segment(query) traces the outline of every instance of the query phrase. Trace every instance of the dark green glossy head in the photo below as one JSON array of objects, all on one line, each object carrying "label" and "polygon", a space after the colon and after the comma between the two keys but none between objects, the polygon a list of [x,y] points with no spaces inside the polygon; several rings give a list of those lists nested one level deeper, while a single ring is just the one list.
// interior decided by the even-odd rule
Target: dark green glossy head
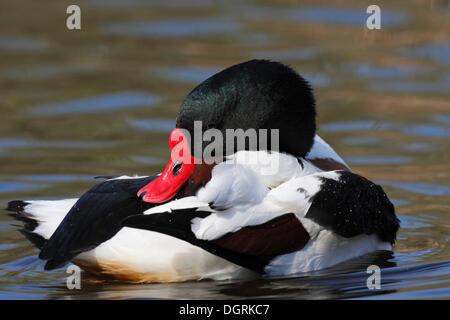
[{"label": "dark green glossy head", "polygon": [[[176,122],[176,127],[188,130],[194,139],[200,139],[194,135],[194,121],[202,121],[202,130],[213,128],[220,130],[225,135],[225,129],[279,129],[279,151],[299,156],[305,156],[312,146],[316,129],[315,116],[315,101],[311,87],[301,76],[292,69],[280,63],[264,60],[252,60],[228,68],[210,77],[195,88],[184,100],[179,111]],[[258,150],[266,148],[258,143]],[[270,141],[267,148],[271,150]],[[234,152],[238,151],[236,145]],[[249,149],[248,144],[244,148]]]}]

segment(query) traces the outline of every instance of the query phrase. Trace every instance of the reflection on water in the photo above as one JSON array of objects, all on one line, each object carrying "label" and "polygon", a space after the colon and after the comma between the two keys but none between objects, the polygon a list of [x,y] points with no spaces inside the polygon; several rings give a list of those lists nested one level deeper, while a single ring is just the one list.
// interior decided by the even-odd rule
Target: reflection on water
[{"label": "reflection on water", "polygon": [[171,67],[161,68],[157,70],[158,75],[163,78],[175,81],[197,84],[208,78],[216,73],[220,71],[220,70],[216,68],[198,67],[185,67],[181,66],[179,67]]},{"label": "reflection on water", "polygon": [[[397,267],[391,255],[387,252],[378,252],[347,263],[338,268],[332,268],[319,272],[299,275],[294,278],[265,278],[247,281],[214,281],[191,282],[176,284],[157,284],[137,285],[114,282],[90,282],[91,278],[87,275],[83,276],[82,290],[73,293],[61,286],[52,287],[52,293],[48,293],[45,297],[55,299],[115,299],[144,298],[195,299],[205,299],[206,291],[209,299],[240,299],[253,298],[276,299],[280,297],[287,299],[336,299],[344,295],[348,298],[363,298],[390,295],[390,298],[399,299],[406,297],[414,298],[414,292],[420,291],[432,298],[445,298],[447,293],[438,286],[447,286],[449,281],[444,280],[450,269],[450,263],[444,262],[420,264],[410,267]],[[382,266],[381,290],[368,290],[366,285],[367,277],[366,267],[373,264]],[[399,290],[405,285],[409,286],[410,291],[403,292]],[[41,286],[41,290],[46,288]]]},{"label": "reflection on water", "polygon": [[222,19],[217,19],[174,20],[139,22],[115,23],[104,26],[102,29],[105,34],[118,36],[143,37],[151,36],[158,37],[170,37],[203,36],[221,34],[239,31],[240,25],[232,21]]},{"label": "reflection on water", "polygon": [[432,115],[432,118],[436,119],[438,121],[448,124],[450,124],[450,114],[436,114]]},{"label": "reflection on water", "polygon": [[295,48],[291,49],[271,50],[256,51],[253,55],[254,58],[259,59],[265,59],[281,61],[289,61],[308,60],[317,57],[318,53],[318,50],[313,48]]},{"label": "reflection on water", "polygon": [[321,125],[321,129],[325,131],[334,132],[348,132],[363,131],[384,130],[388,130],[392,128],[392,124],[387,123],[383,122],[377,122],[369,120],[370,121],[361,121],[341,122],[329,123]]},{"label": "reflection on water", "polygon": [[0,35],[0,51],[4,51],[12,53],[23,53],[40,52],[44,50],[49,46],[47,42],[43,40],[19,36],[6,36]]},{"label": "reflection on water", "polygon": [[116,143],[112,141],[103,141],[105,142],[97,141],[40,141],[23,139],[9,138],[0,139],[0,150],[4,149],[19,148],[63,148],[61,149],[70,148],[78,148],[82,149],[97,148],[105,148],[114,146]]},{"label": "reflection on water", "polygon": [[410,201],[403,200],[392,198],[390,200],[396,209],[397,208],[411,203],[410,202]]},{"label": "reflection on water", "polygon": [[433,225],[428,223],[426,219],[422,217],[413,217],[409,216],[399,215],[398,217],[401,221],[401,227],[404,228],[413,229],[417,229],[426,227],[430,227]]},{"label": "reflection on water", "polygon": [[93,72],[92,68],[88,68],[87,66],[74,66],[52,65],[47,65],[45,66],[41,66],[21,68],[9,68],[5,69],[2,73],[5,78],[16,79],[32,78],[37,79],[45,78],[71,75],[84,72]]},{"label": "reflection on water", "polygon": [[383,143],[384,141],[385,140],[374,137],[368,137],[361,136],[357,137],[349,137],[341,140],[345,143],[351,145],[356,145],[354,146],[361,145],[378,145]]},{"label": "reflection on water", "polygon": [[305,72],[301,74],[306,80],[310,82],[312,86],[317,87],[325,87],[330,86],[332,82],[331,78],[325,75],[320,73],[316,73],[312,74],[313,73],[307,73]]},{"label": "reflection on water", "polygon": [[88,0],[88,4],[95,6],[105,7],[124,8],[124,9],[132,7],[145,7],[168,8],[201,8],[209,6],[213,3],[213,0],[191,0],[187,1],[183,0],[170,0],[172,1],[156,0],[151,1],[143,0]]},{"label": "reflection on water", "polygon": [[[61,14],[61,7],[49,5],[46,10],[34,10],[34,1],[24,0],[35,15],[31,20],[25,19],[15,0],[1,0],[0,12],[9,12],[0,22],[0,208],[12,199],[57,199],[78,197],[99,181],[92,178],[99,175],[152,174],[160,172],[170,156],[167,141],[180,103],[196,85],[216,72],[236,63],[255,58],[279,60],[289,64],[312,83],[317,99],[319,132],[357,172],[382,185],[395,206],[402,224],[393,252],[379,252],[355,259],[329,269],[287,278],[264,278],[248,281],[205,281],[169,284],[138,285],[101,280],[84,273],[82,291],[67,291],[65,267],[46,273],[36,251],[15,228],[16,223],[2,211],[0,215],[0,299],[149,298],[212,299],[281,298],[304,299],[338,298],[357,299],[450,298],[450,251],[449,247],[450,145],[450,76],[448,72],[450,57],[448,14],[440,2],[420,2],[382,3],[382,29],[374,32],[365,29],[366,7],[348,0],[329,6],[315,2],[235,1],[225,3],[208,0],[147,1],[143,0],[80,0],[79,4],[93,19],[82,20],[82,32],[68,32],[55,17]],[[366,267],[372,263],[382,267],[382,290],[368,290]]]},{"label": "reflection on water", "polygon": [[[446,126],[431,124],[407,124],[383,122],[367,121],[353,121],[351,122],[341,122],[329,123],[321,125],[321,129],[325,131],[334,132],[370,131],[399,131],[407,135],[441,138],[443,137],[450,138],[450,128]],[[357,137],[352,139],[362,139]],[[372,142],[376,140],[372,140]]]},{"label": "reflection on water", "polygon": [[412,56],[419,58],[432,59],[439,63],[446,64],[450,64],[450,43],[437,43],[433,44],[429,44],[406,49],[402,51],[405,55]]},{"label": "reflection on water", "polygon": [[402,131],[406,134],[422,136],[426,137],[445,138],[449,138],[450,136],[450,129],[449,127],[427,124],[420,124],[416,125],[411,125],[405,126]]},{"label": "reflection on water", "polygon": [[450,195],[450,186],[440,185],[428,183],[416,182],[404,182],[382,181],[377,182],[383,185],[387,185],[404,190],[411,192],[429,195],[440,196],[446,196]]},{"label": "reflection on water", "polygon": [[402,66],[404,67],[394,66],[385,66],[375,65],[367,63],[355,63],[352,62],[343,64],[343,68],[342,72],[349,72],[358,77],[364,78],[375,79],[381,78],[382,79],[386,78],[409,77],[426,73],[430,71],[429,69],[422,67]]},{"label": "reflection on water", "polygon": [[450,83],[443,83],[439,81],[433,82],[418,82],[396,81],[391,81],[377,84],[371,84],[371,89],[379,91],[389,91],[408,92],[437,93],[441,92],[444,93],[450,93]]},{"label": "reflection on water", "polygon": [[163,132],[170,133],[175,127],[175,121],[172,119],[155,119],[149,118],[147,119],[135,119],[129,120],[130,125],[134,127],[144,131],[157,132]]},{"label": "reflection on water", "polygon": [[71,101],[58,104],[40,105],[35,107],[32,113],[36,115],[54,116],[66,114],[93,113],[140,107],[150,107],[160,103],[160,98],[154,95],[142,92],[124,92],[122,93],[116,93]]},{"label": "reflection on water", "polygon": [[[246,13],[249,18],[266,19],[270,20],[273,19],[284,21],[306,23],[336,24],[345,26],[360,27],[365,25],[368,16],[365,11],[365,8],[358,9],[354,8],[343,8],[327,6],[321,7],[306,7],[299,9],[295,8],[281,8],[273,7],[255,6]],[[385,26],[394,27],[404,25],[410,20],[406,12],[391,11],[384,9],[383,12],[383,25]]]},{"label": "reflection on water", "polygon": [[16,179],[25,180],[25,181],[29,181],[46,182],[44,181],[53,182],[60,182],[81,181],[90,181],[94,178],[93,177],[88,175],[70,175],[66,174],[62,175],[58,175],[52,174],[54,175],[28,175],[16,177]]},{"label": "reflection on water", "polygon": [[0,180],[0,193],[9,193],[13,192],[22,191],[39,188],[42,188],[42,185],[35,184],[22,182],[1,182]]},{"label": "reflection on water", "polygon": [[148,156],[131,155],[129,158],[134,162],[143,164],[154,165],[160,164],[164,163],[164,160],[160,158]]},{"label": "reflection on water", "polygon": [[404,145],[404,149],[407,150],[412,151],[427,152],[434,151],[438,149],[437,147],[430,143],[422,143],[418,142],[420,143],[409,143]]},{"label": "reflection on water", "polygon": [[407,163],[413,160],[409,157],[403,156],[391,156],[385,155],[387,156],[352,156],[344,157],[344,160],[348,163],[350,163],[354,165],[359,165],[363,164],[370,165],[375,165],[398,164]]}]

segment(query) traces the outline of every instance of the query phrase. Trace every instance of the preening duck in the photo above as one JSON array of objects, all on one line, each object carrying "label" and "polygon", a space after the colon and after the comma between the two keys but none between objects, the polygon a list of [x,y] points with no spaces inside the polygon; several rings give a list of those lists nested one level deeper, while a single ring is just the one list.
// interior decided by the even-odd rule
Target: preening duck
[{"label": "preening duck", "polygon": [[[260,274],[286,275],[326,268],[351,258],[376,250],[391,250],[399,225],[392,205],[381,187],[354,173],[329,145],[316,134],[314,95],[308,83],[292,69],[279,63],[262,60],[252,60],[223,70],[197,86],[182,103],[169,143],[172,152],[170,161],[160,175],[140,177],[121,176],[103,181],[77,199],[53,201],[11,201],[7,207],[17,219],[24,221],[23,234],[41,250],[39,255],[48,270],[63,266],[70,261],[88,272],[121,280],[141,282],[169,282],[199,279],[227,279],[244,278]],[[238,143],[236,135],[227,140],[206,159],[202,153],[208,146],[203,134],[209,128],[225,137],[228,129],[278,130],[277,142],[271,135],[265,142],[258,135],[256,144]],[[198,120],[201,124],[201,138],[194,125]]]}]

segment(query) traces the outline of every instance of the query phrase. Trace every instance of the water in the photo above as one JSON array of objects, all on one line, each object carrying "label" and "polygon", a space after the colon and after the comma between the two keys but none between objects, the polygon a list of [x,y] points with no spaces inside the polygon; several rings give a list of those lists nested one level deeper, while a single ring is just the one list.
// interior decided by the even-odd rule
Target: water
[{"label": "water", "polygon": [[46,116],[71,115],[79,113],[93,113],[115,111],[113,110],[143,107],[150,107],[159,103],[160,99],[157,96],[149,94],[137,92],[123,92],[121,93],[107,94],[90,98],[80,99],[59,104],[43,105],[36,106],[32,112],[35,115]]},{"label": "water", "polygon": [[[265,278],[246,281],[209,281],[142,285],[105,281],[83,273],[82,291],[68,290],[65,285],[66,275],[64,267],[47,273],[37,255],[38,251],[16,230],[17,223],[0,211],[0,299],[62,299],[85,298],[114,299],[141,298],[222,299],[266,298],[271,299],[450,299],[450,142],[449,14],[441,2],[382,2],[382,30],[370,32],[364,29],[365,9],[359,2],[350,0],[328,6],[307,1],[304,5],[286,1],[275,4],[268,0],[215,2],[207,0],[175,1],[78,1],[84,15],[81,31],[67,31],[64,22],[65,6],[53,4],[43,11],[35,1],[3,0],[0,7],[0,208],[15,199],[54,199],[78,197],[97,182],[93,177],[101,175],[146,174],[161,172],[169,156],[167,139],[181,101],[197,84],[217,71],[236,63],[253,58],[280,60],[292,66],[313,84],[317,98],[319,133],[357,172],[382,185],[396,207],[401,227],[393,252],[377,252],[322,271],[285,278]],[[381,290],[368,290],[366,267],[375,263],[382,268]]]},{"label": "water", "polygon": [[[302,23],[315,23],[356,27],[364,26],[368,15],[363,7],[351,7],[347,6],[339,7],[335,7],[331,4],[327,6],[304,6],[301,8],[291,7],[289,8],[261,6],[252,6],[248,11],[248,16],[255,19],[279,20],[284,21]],[[389,10],[383,10],[383,25],[394,27],[407,24],[409,21],[409,17],[408,13]]]},{"label": "water", "polygon": [[188,37],[209,36],[231,32],[239,31],[239,25],[234,23],[233,21],[213,19],[192,19],[186,20],[170,20],[142,22],[114,23],[103,27],[103,32],[108,35],[135,37]]}]

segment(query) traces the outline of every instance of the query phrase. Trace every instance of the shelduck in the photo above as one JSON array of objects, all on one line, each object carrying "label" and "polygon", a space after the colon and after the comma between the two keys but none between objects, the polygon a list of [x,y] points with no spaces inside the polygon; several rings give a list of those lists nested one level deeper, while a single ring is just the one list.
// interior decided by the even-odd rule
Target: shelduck
[{"label": "shelduck", "polygon": [[[280,63],[263,60],[252,60],[228,68],[207,79],[193,90],[182,103],[176,122],[176,127],[169,137],[172,156],[164,171],[159,175],[138,177],[123,176],[110,178],[96,185],[78,199],[10,201],[7,210],[15,212],[12,216],[24,222],[22,233],[40,249],[39,258],[46,260],[45,269],[50,270],[71,262],[96,275],[119,280],[138,282],[170,282],[205,279],[242,279],[262,275],[290,275],[326,268],[355,257],[377,250],[391,250],[399,225],[393,206],[380,186],[354,173],[329,145],[316,134],[315,102],[312,90],[307,82],[292,69]],[[194,126],[198,120],[203,131],[212,129],[226,137],[226,131],[232,129],[278,130],[278,149],[273,150],[274,140],[263,142],[259,137],[255,145],[226,140],[221,150],[210,159],[199,157],[192,141],[199,138]],[[198,150],[205,150],[206,142],[202,139]]]}]

